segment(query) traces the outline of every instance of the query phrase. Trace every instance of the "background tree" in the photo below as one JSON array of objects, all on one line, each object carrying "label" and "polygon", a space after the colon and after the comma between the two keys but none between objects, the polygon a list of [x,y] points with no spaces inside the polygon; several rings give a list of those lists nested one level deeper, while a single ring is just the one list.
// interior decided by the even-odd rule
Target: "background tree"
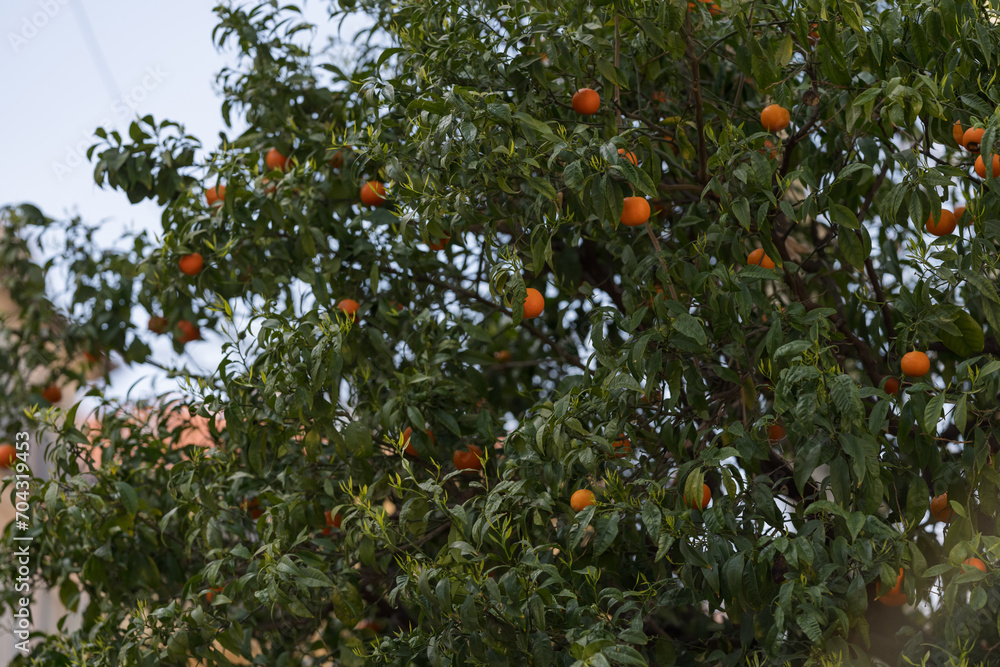
[{"label": "background tree", "polygon": [[[97,348],[132,362],[148,360],[147,338],[163,331],[182,349],[210,328],[230,333],[225,359],[209,377],[191,377],[190,411],[206,420],[210,442],[185,443],[176,403],[104,405],[97,431],[80,430],[76,413],[28,412],[52,431],[52,479],[35,487],[37,576],[84,616],[82,630],[44,637],[32,656],[36,664],[304,664],[707,664],[992,664],[998,656],[997,409],[1000,373],[996,168],[997,87],[990,77],[1000,33],[990,7],[967,2],[710,2],[366,0],[332,7],[332,22],[358,10],[373,18],[350,72],[301,45],[295,7],[219,7],[216,40],[239,47],[240,61],[221,73],[224,118],[242,113],[251,129],[196,160],[199,143],[176,124],[137,119],[127,137],[102,133],[93,153],[96,182],[163,205],[161,238],[138,236],[126,252],[98,252],[82,222],[54,222],[27,204],[5,210],[4,278],[21,309],[20,324],[4,338],[10,360]],[[59,310],[43,299],[43,269],[26,259],[24,244],[54,227],[68,246],[55,264],[69,271],[72,306]],[[5,418],[18,429],[39,388],[18,385],[10,365]],[[156,319],[131,321],[134,303]]]}]

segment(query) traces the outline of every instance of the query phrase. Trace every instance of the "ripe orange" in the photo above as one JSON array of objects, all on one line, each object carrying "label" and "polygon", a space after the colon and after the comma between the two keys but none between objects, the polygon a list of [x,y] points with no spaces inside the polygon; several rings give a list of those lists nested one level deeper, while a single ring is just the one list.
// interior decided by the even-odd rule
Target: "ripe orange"
[{"label": "ripe orange", "polygon": [[764,146],[762,149],[758,149],[758,152],[764,155],[770,159],[775,159],[778,155],[778,148],[776,143],[770,138],[766,138],[764,141]]},{"label": "ripe orange", "polygon": [[[404,453],[419,458],[419,454],[410,441],[410,437],[412,433],[412,428],[407,426],[402,435],[403,441],[405,445]],[[432,444],[436,443],[435,435],[429,429],[425,429],[425,433],[430,437]]]},{"label": "ripe orange", "polygon": [[101,355],[87,351],[83,352],[83,356],[87,363],[92,364],[97,363]]},{"label": "ripe orange", "polygon": [[[709,4],[708,10],[711,16],[716,16],[721,12],[721,8],[715,3],[710,0],[697,0],[703,4]],[[696,5],[694,2],[688,2],[688,11],[691,11],[695,9]]]},{"label": "ripe orange", "polygon": [[631,441],[623,433],[619,439],[613,443],[613,448],[616,450],[622,450],[615,454],[614,453],[614,458],[620,459],[628,456],[631,452]]},{"label": "ripe orange", "polygon": [[199,327],[187,320],[182,319],[177,323],[177,327],[182,334],[176,339],[183,344],[201,339],[201,336]]},{"label": "ripe orange", "polygon": [[466,450],[456,450],[453,454],[453,462],[456,468],[468,472],[473,472],[482,470],[483,466],[482,458],[483,452],[479,446],[470,444],[466,446]]},{"label": "ripe orange", "polygon": [[901,606],[907,602],[907,597],[901,590],[904,576],[904,571],[901,567],[897,578],[896,585],[885,594],[881,596],[880,592],[881,582],[877,583],[876,588],[876,594],[879,601],[886,606]]},{"label": "ripe orange", "polygon": [[339,309],[352,320],[356,320],[356,314],[360,306],[358,302],[352,299],[348,298],[340,301],[335,306]]},{"label": "ripe orange", "polygon": [[932,213],[929,217],[925,225],[928,232],[935,236],[942,236],[950,234],[956,229],[956,219],[954,213],[947,209],[942,208],[936,222]]},{"label": "ripe orange", "polygon": [[510,350],[500,350],[495,352],[494,352],[493,356],[498,362],[503,363],[510,361],[512,357]]},{"label": "ripe orange", "polygon": [[533,288],[527,288],[527,292],[523,307],[523,315],[525,319],[534,318],[540,315],[543,311],[545,303],[544,298],[538,290]]},{"label": "ripe orange", "polygon": [[439,241],[428,242],[428,247],[433,251],[439,251],[443,249],[450,241],[450,237],[445,237],[442,239],[437,240]]},{"label": "ripe orange", "polygon": [[774,442],[779,441],[785,438],[786,434],[785,428],[780,424],[770,424],[768,428],[768,440]]},{"label": "ripe orange", "polygon": [[[981,155],[975,160],[975,172],[982,178],[986,179],[986,167]],[[1000,156],[996,155],[993,155],[992,167],[993,177],[995,178],[1000,177]]]},{"label": "ripe orange", "polygon": [[343,164],[345,155],[349,153],[351,148],[350,146],[345,146],[345,148],[335,152],[329,161],[330,168],[339,169]]},{"label": "ripe orange", "polygon": [[221,206],[224,199],[225,198],[226,186],[217,184],[214,188],[207,190],[205,194],[207,202],[209,206]]},{"label": "ripe orange", "polygon": [[964,137],[965,131],[962,126],[960,121],[956,121],[953,126],[953,137],[956,143],[960,146],[964,146]]},{"label": "ripe orange", "polygon": [[262,516],[263,511],[259,506],[259,497],[255,497],[251,499],[244,499],[241,504],[241,508],[245,511],[248,511],[251,518],[255,520]]},{"label": "ripe orange", "polygon": [[638,159],[636,155],[632,151],[627,151],[623,148],[619,148],[618,153],[621,158],[626,159],[634,165],[638,166]]},{"label": "ripe orange", "polygon": [[367,206],[376,207],[382,206],[386,200],[385,196],[386,192],[384,185],[376,181],[369,181],[361,188],[360,195],[361,203]]},{"label": "ripe orange", "polygon": [[985,133],[985,130],[981,128],[970,128],[963,134],[962,145],[971,152],[976,153],[980,152],[981,144],[982,139]]},{"label": "ripe orange", "polygon": [[918,351],[912,351],[905,354],[901,361],[901,369],[904,374],[913,377],[921,377],[928,373],[930,369],[930,364],[929,359],[925,353]]},{"label": "ripe orange", "polygon": [[768,256],[767,256],[762,248],[757,248],[748,255],[747,262],[748,265],[758,265],[767,269],[775,269],[775,262]]},{"label": "ripe orange", "polygon": [[283,171],[286,169],[288,158],[282,154],[275,148],[271,148],[265,156],[265,162],[269,170],[279,169]]},{"label": "ripe orange", "polygon": [[203,258],[199,253],[195,252],[195,253],[184,255],[179,259],[179,267],[181,272],[189,276],[197,275],[203,269]]},{"label": "ripe orange", "polygon": [[571,104],[574,111],[582,115],[591,115],[596,114],[600,107],[601,100],[599,94],[591,88],[581,88],[573,95]]},{"label": "ripe orange", "polygon": [[686,504],[693,509],[697,509],[702,510],[708,506],[712,496],[711,491],[707,484],[703,484],[703,493],[700,505],[697,498],[690,499],[686,497],[684,499],[685,504]]},{"label": "ripe orange", "polygon": [[593,492],[587,489],[579,489],[573,493],[570,500],[570,504],[574,512],[579,512],[587,507],[596,504],[596,498]]},{"label": "ripe orange", "polygon": [[216,593],[221,593],[224,589],[221,587],[214,587],[206,593],[206,600],[210,605],[213,600]]},{"label": "ripe orange", "polygon": [[12,444],[7,443],[0,445],[0,468],[12,469],[17,459],[17,452],[15,447]]},{"label": "ripe orange", "polygon": [[956,222],[960,226],[965,226],[968,222],[965,218],[966,206],[957,206],[954,210],[954,215]]},{"label": "ripe orange", "polygon": [[624,198],[621,220],[622,224],[631,227],[641,225],[648,221],[651,211],[649,203],[645,197],[632,196]]},{"label": "ripe orange", "polygon": [[322,534],[327,535],[331,535],[333,527],[338,529],[341,527],[342,517],[339,513],[335,515],[331,515],[331,510],[325,510],[326,527],[322,530]]},{"label": "ripe orange", "polygon": [[168,330],[168,322],[166,318],[158,316],[152,316],[149,321],[148,326],[148,330],[155,332],[153,333],[162,334]]},{"label": "ripe orange", "polygon": [[900,386],[899,380],[896,377],[890,376],[885,379],[884,386],[884,390],[888,395],[894,396],[898,394]]},{"label": "ripe orange", "polygon": [[62,393],[60,387],[55,384],[51,384],[42,390],[41,395],[43,399],[52,404],[54,404],[60,401],[62,397]]},{"label": "ripe orange", "polygon": [[964,566],[970,566],[979,570],[985,573],[987,571],[985,563],[979,558],[971,557],[962,562]]},{"label": "ripe orange", "polygon": [[933,498],[930,503],[930,514],[936,520],[943,523],[947,523],[951,521],[954,515],[954,510],[950,507],[947,492]]},{"label": "ripe orange", "polygon": [[778,132],[788,127],[790,123],[790,112],[782,106],[775,104],[771,104],[763,109],[760,117],[761,123],[766,130],[770,132]]}]

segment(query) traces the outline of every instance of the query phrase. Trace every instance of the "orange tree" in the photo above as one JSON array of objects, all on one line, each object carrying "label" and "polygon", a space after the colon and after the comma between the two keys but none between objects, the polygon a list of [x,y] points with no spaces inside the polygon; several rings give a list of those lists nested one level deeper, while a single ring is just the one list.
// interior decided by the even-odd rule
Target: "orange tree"
[{"label": "orange tree", "polygon": [[[249,129],[199,157],[198,142],[175,124],[139,118],[126,136],[102,132],[92,153],[97,183],[162,205],[162,232],[98,253],[85,224],[53,221],[29,205],[5,209],[4,279],[21,314],[4,339],[5,417],[13,428],[32,418],[50,433],[51,478],[34,486],[33,575],[83,616],[81,629],[43,636],[31,657],[39,664],[361,664],[494,665],[993,664],[998,660],[997,514],[1000,297],[995,286],[1000,228],[994,169],[999,89],[991,78],[1000,32],[989,6],[964,2],[706,2],[595,0],[362,0],[331,7],[331,23],[361,11],[371,18],[350,68],[304,46],[295,8],[220,6],[215,38],[240,55],[221,75],[224,119],[239,113]],[[151,361],[191,381],[187,404],[209,424],[207,439],[185,445],[171,404],[101,405],[101,427],[85,433],[76,412],[44,411],[39,391],[80,371],[65,361],[88,349],[131,362]],[[162,333],[181,351],[222,344],[224,362],[202,377],[149,354],[148,341]],[[43,277],[54,266],[70,276],[71,292],[48,302]],[[26,249],[53,236],[65,246],[40,268]],[[54,369],[43,384],[18,380],[22,361]],[[3,559],[3,577],[14,579],[14,558]]]}]

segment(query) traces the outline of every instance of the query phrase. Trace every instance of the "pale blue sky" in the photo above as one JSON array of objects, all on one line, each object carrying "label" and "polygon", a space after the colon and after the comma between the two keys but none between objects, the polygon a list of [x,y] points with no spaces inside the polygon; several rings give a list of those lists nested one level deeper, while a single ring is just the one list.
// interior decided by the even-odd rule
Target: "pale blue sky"
[{"label": "pale blue sky", "polygon": [[[110,0],[1,0],[0,7],[0,121],[3,127],[5,160],[0,161],[0,204],[32,202],[53,218],[79,214],[89,223],[104,222],[109,244],[126,228],[158,230],[160,210],[153,202],[130,205],[123,193],[100,189],[93,181],[93,167],[84,161],[86,148],[94,142],[93,130],[104,121],[123,132],[134,117],[152,114],[158,122],[167,118],[181,123],[209,149],[216,145],[219,132],[226,130],[220,114],[221,99],[214,85],[215,74],[224,66],[236,64],[233,52],[217,52],[210,36],[216,22],[212,0],[172,0],[165,2]],[[217,364],[220,340],[207,337],[207,341],[189,344],[185,362],[210,370]],[[313,42],[321,46],[337,26],[326,21],[328,2],[310,2],[302,6],[306,18],[319,26]],[[121,395],[151,368],[122,369],[113,373],[114,394]],[[149,337],[157,357],[163,359],[173,353],[166,337]],[[344,35],[351,35],[360,21],[345,23]],[[158,374],[156,391],[170,388]],[[144,381],[136,390],[148,392],[152,386]],[[243,126],[237,124],[230,136],[237,135]],[[94,38],[88,42],[87,22]]]}]

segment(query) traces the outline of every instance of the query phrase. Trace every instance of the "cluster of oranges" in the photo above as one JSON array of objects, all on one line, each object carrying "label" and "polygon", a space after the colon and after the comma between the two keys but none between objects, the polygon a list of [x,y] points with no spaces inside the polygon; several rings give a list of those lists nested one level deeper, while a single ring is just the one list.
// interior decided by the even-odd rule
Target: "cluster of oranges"
[{"label": "cluster of oranges", "polygon": [[[973,128],[963,129],[960,121],[956,121],[953,127],[953,136],[956,142],[971,153],[980,153],[982,140],[986,130],[982,128]],[[980,178],[986,178],[986,167],[982,155],[978,155],[975,162],[975,170]],[[1000,157],[994,153],[992,163],[992,170],[994,179],[1000,176]]]},{"label": "cluster of oranges", "polygon": [[[876,596],[879,602],[886,606],[897,607],[906,604],[908,599],[902,588],[904,577],[904,569],[900,568],[895,586],[885,593],[881,593],[881,583],[876,585]],[[947,492],[931,498],[929,511],[932,518],[939,522],[946,523],[950,522],[954,516],[954,510],[950,507]],[[975,557],[965,558],[962,564],[963,568],[973,568],[985,573],[988,569],[982,559]]]}]

